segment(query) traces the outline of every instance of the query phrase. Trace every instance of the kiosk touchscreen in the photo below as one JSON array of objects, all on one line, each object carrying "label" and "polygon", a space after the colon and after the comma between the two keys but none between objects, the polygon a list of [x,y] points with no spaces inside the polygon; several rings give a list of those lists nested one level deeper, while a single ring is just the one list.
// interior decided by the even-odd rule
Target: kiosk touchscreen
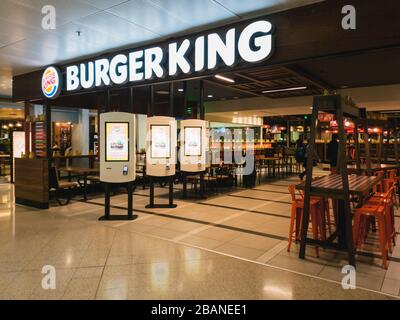
[{"label": "kiosk touchscreen", "polygon": [[176,136],[177,129],[176,128],[176,119],[169,117],[158,117],[152,117],[147,119],[147,136],[146,140],[147,144],[146,161],[146,173],[148,176],[161,177],[166,177],[175,175],[176,157],[176,145],[177,141]]},{"label": "kiosk touchscreen", "polygon": [[180,142],[181,140],[180,156],[180,160],[181,170],[187,172],[200,172],[205,171],[206,167],[206,132],[207,122],[203,120],[190,119],[192,120],[185,120],[181,121]]},{"label": "kiosk touchscreen", "polygon": [[136,176],[136,160],[135,137],[135,117],[132,113],[114,112],[104,113],[100,115],[100,179],[102,182],[113,183],[121,183],[134,181]]}]

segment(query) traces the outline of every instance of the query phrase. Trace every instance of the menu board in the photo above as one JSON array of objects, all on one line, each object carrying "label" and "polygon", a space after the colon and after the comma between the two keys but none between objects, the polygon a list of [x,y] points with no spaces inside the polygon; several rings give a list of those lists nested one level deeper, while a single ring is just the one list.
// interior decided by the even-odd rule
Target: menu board
[{"label": "menu board", "polygon": [[105,142],[105,162],[125,162],[129,161],[129,122],[105,122],[105,133],[106,131],[105,137],[106,141]]},{"label": "menu board", "polygon": [[162,159],[169,158],[171,157],[170,142],[171,137],[170,136],[170,125],[151,125],[151,158],[155,158]]},{"label": "menu board", "polygon": [[187,156],[201,156],[202,154],[202,149],[201,151],[202,143],[201,145],[202,128],[200,127],[185,127],[184,130],[184,142],[185,140],[184,149],[184,155]]},{"label": "menu board", "polygon": [[42,121],[37,121],[39,122],[35,122],[34,129],[33,147],[35,155],[40,158],[42,157],[46,157],[46,138],[45,123]]}]

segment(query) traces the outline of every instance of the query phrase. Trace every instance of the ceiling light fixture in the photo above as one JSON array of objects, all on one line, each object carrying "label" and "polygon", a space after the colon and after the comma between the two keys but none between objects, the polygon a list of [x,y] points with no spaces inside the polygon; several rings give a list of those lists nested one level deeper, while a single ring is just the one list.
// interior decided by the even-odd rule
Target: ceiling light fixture
[{"label": "ceiling light fixture", "polygon": [[283,89],[270,90],[262,91],[263,94],[270,93],[281,92],[290,91],[303,90],[308,88],[305,86],[301,86],[303,87],[295,87]]},{"label": "ceiling light fixture", "polygon": [[211,95],[206,96],[209,98],[213,98],[213,95],[209,94]]},{"label": "ceiling light fixture", "polygon": [[230,78],[219,75],[215,75],[215,78],[228,82],[232,83],[236,83],[234,82],[236,81]]},{"label": "ceiling light fixture", "polygon": [[185,90],[181,88],[180,89],[179,87],[178,92],[183,92]]}]

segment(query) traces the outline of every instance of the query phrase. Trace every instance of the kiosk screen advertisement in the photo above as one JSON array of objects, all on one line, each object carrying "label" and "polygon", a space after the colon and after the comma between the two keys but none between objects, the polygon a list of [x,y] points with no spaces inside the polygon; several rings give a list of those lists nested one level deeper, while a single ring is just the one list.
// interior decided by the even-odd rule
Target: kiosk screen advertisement
[{"label": "kiosk screen advertisement", "polygon": [[106,131],[106,137],[105,161],[110,162],[125,162],[129,161],[129,122],[105,122]]},{"label": "kiosk screen advertisement", "polygon": [[171,137],[170,136],[170,125],[151,125],[151,158],[156,159],[165,159],[171,157],[170,142]]},{"label": "kiosk screen advertisement", "polygon": [[200,127],[185,127],[184,132],[184,139],[185,143],[184,148],[184,152],[185,156],[201,156],[201,140],[202,128]]}]

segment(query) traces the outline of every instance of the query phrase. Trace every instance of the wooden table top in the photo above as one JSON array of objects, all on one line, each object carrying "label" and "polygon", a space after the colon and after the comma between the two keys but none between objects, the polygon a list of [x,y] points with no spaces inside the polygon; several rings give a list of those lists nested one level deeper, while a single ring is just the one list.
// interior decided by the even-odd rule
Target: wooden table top
[{"label": "wooden table top", "polygon": [[88,155],[56,155],[52,156],[52,158],[59,159],[65,159],[82,158],[95,158],[99,156],[96,154],[90,154]]},{"label": "wooden table top", "polygon": [[[373,172],[380,171],[385,171],[394,169],[398,169],[400,168],[400,164],[371,164],[371,169]],[[347,166],[349,173],[353,173],[356,172],[356,165],[349,165]],[[361,164],[360,166],[360,170],[363,171],[367,171],[367,165],[365,164]]]},{"label": "wooden table top", "polygon": [[[333,196],[336,194],[342,194],[343,190],[342,177],[338,174],[330,174],[332,175],[325,176],[312,181],[312,192],[328,196]],[[349,185],[349,192],[352,194],[360,195],[362,196],[368,194],[372,187],[376,185],[382,178],[375,176],[361,176],[353,174],[348,175]],[[302,183],[297,185],[296,188],[300,190],[305,190],[305,182]]]},{"label": "wooden table top", "polygon": [[61,167],[57,169],[63,171],[74,173],[84,174],[85,173],[99,173],[100,171],[100,169],[98,168],[80,167]]},{"label": "wooden table top", "polygon": [[259,156],[255,156],[255,159],[258,160],[264,160],[268,161],[279,160],[282,158],[280,157],[273,157]]}]

